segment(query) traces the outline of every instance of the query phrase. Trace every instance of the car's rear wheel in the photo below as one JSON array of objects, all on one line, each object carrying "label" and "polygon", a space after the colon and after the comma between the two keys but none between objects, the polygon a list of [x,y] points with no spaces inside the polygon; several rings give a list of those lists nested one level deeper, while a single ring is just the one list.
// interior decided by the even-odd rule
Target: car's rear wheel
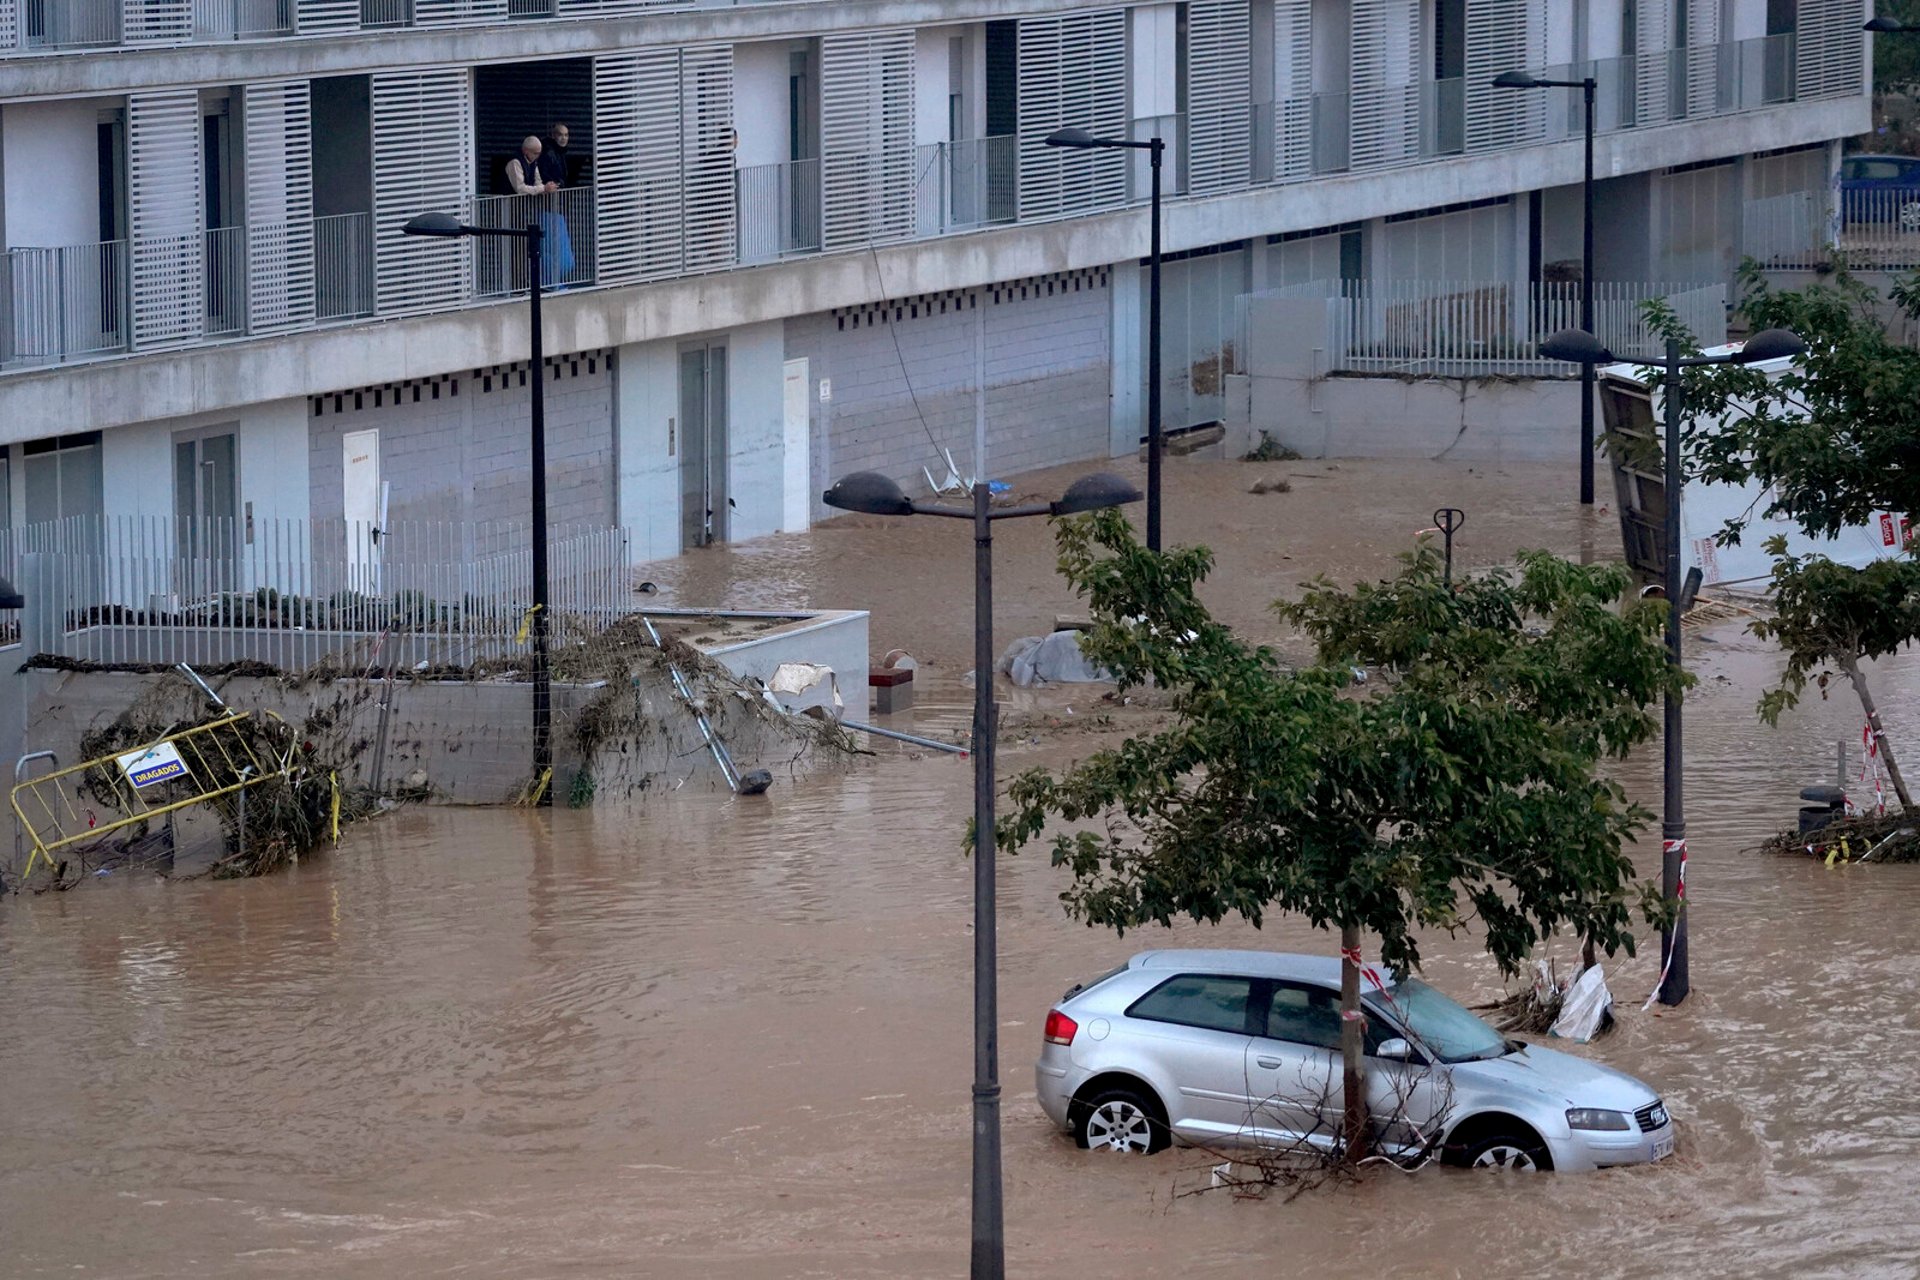
[{"label": "car's rear wheel", "polygon": [[1899,223],[1903,230],[1911,231],[1920,230],[1920,201],[1908,201],[1900,209],[1898,219]]},{"label": "car's rear wheel", "polygon": [[1079,1108],[1075,1134],[1078,1145],[1084,1148],[1139,1155],[1156,1153],[1169,1145],[1170,1135],[1157,1103],[1138,1089],[1115,1087],[1102,1090]]},{"label": "car's rear wheel", "polygon": [[1496,1132],[1481,1137],[1467,1147],[1461,1162],[1472,1168],[1531,1172],[1551,1170],[1551,1159],[1544,1147],[1535,1139],[1514,1133]]}]

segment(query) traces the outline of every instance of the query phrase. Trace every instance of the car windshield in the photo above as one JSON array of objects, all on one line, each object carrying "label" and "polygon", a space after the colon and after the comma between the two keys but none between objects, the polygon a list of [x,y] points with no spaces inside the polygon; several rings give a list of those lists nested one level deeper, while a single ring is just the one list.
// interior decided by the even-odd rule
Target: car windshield
[{"label": "car windshield", "polygon": [[1383,1010],[1392,1014],[1412,1032],[1422,1046],[1444,1062],[1453,1063],[1503,1056],[1509,1051],[1507,1041],[1489,1025],[1460,1004],[1417,979],[1406,979],[1379,996],[1369,997]]}]

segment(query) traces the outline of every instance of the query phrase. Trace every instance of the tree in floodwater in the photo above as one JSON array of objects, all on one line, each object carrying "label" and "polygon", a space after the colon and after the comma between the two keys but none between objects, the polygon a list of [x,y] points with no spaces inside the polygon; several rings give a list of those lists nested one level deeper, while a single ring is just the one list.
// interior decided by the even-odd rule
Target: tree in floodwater
[{"label": "tree in floodwater", "polygon": [[[1806,339],[1809,350],[1796,367],[1773,377],[1749,366],[1708,366],[1688,372],[1685,402],[1688,468],[1709,481],[1760,485],[1769,506],[1744,512],[1719,535],[1735,543],[1756,515],[1785,516],[1811,537],[1829,537],[1883,518],[1896,556],[1858,569],[1818,555],[1787,556],[1784,539],[1771,539],[1773,619],[1755,622],[1750,629],[1781,644],[1789,659],[1780,685],[1762,695],[1758,713],[1771,725],[1796,702],[1809,677],[1831,663],[1848,675],[1904,807],[1912,807],[1860,664],[1920,639],[1920,577],[1897,515],[1920,511],[1920,351],[1890,333],[1881,315],[1888,301],[1911,323],[1920,323],[1920,276],[1895,283],[1886,299],[1841,268],[1831,282],[1796,291],[1773,290],[1750,262],[1743,270],[1742,314],[1750,329],[1789,327]],[[1654,327],[1667,333],[1675,322],[1670,313],[1655,313]]]},{"label": "tree in floodwater", "polygon": [[[1171,694],[1172,723],[1095,753],[1060,774],[1034,769],[1010,784],[1011,811],[996,834],[1000,848],[1014,853],[1059,819],[1079,828],[1052,836],[1052,859],[1073,877],[1061,898],[1070,916],[1120,932],[1181,917],[1212,923],[1236,913],[1258,926],[1269,911],[1291,912],[1341,933],[1346,1154],[1356,1159],[1368,1146],[1360,1012],[1361,932],[1377,934],[1382,961],[1404,973],[1420,967],[1417,929],[1478,927],[1502,972],[1515,973],[1535,944],[1558,928],[1632,954],[1635,902],[1643,919],[1663,919],[1656,885],[1639,882],[1621,846],[1648,818],[1600,768],[1657,732],[1650,706],[1678,681],[1661,647],[1662,603],[1617,607],[1628,583],[1621,566],[1578,566],[1541,552],[1522,555],[1517,575],[1500,570],[1447,585],[1439,555],[1422,545],[1390,580],[1343,591],[1323,579],[1275,611],[1314,640],[1320,661],[1290,669],[1271,647],[1250,644],[1213,618],[1198,596],[1213,559],[1205,547],[1147,552],[1117,512],[1059,523],[1060,567],[1094,615],[1082,650],[1127,688],[1155,685]],[[1360,686],[1356,663],[1380,672]]]},{"label": "tree in floodwater", "polygon": [[1754,620],[1751,631],[1779,643],[1789,659],[1780,685],[1763,695],[1759,713],[1770,724],[1795,703],[1811,678],[1816,678],[1824,697],[1828,666],[1838,667],[1858,695],[1902,809],[1911,813],[1914,805],[1890,745],[1885,739],[1878,711],[1859,662],[1887,655],[1920,637],[1920,562],[1908,555],[1877,561],[1857,570],[1819,555],[1787,556],[1784,537],[1768,541],[1768,549],[1776,558],[1773,574],[1773,617]]}]

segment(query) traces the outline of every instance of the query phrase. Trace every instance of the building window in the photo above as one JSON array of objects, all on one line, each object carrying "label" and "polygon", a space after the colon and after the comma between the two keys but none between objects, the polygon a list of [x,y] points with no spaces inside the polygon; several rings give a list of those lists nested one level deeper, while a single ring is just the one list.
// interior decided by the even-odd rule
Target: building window
[{"label": "building window", "polygon": [[28,442],[24,445],[25,524],[34,524],[80,516],[102,516],[104,511],[100,432],[92,432]]}]

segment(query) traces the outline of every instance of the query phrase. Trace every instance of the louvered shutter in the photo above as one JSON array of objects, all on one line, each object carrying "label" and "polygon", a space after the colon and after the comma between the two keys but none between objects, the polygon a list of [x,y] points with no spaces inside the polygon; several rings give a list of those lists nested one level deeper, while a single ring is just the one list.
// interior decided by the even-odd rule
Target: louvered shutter
[{"label": "louvered shutter", "polygon": [[128,94],[127,102],[128,208],[132,244],[133,346],[146,349],[189,340],[201,334],[205,313],[203,268],[204,193],[201,166],[201,114],[197,90],[185,89]]},{"label": "louvered shutter", "polygon": [[1353,0],[1350,73],[1351,167],[1357,169],[1398,163],[1417,156],[1419,116],[1415,73],[1416,14],[1412,0]]},{"label": "louvered shutter", "polygon": [[1545,62],[1545,17],[1541,0],[1477,0],[1466,7],[1464,108],[1464,139],[1468,151],[1506,148],[1541,136],[1548,95],[1494,88],[1491,81],[1504,70],[1541,68]]},{"label": "louvered shutter", "polygon": [[1122,204],[1127,196],[1127,152],[1116,150],[1078,150],[1045,146],[1045,138],[1064,126],[1082,127],[1098,137],[1126,138],[1130,127],[1127,99],[1126,11],[1108,10],[1018,20],[1018,202],[1021,221]]},{"label": "louvered shutter", "polygon": [[464,67],[375,73],[370,77],[373,133],[373,204],[376,264],[376,307],[381,314],[455,306],[467,296],[471,257],[468,238],[409,237],[401,229],[413,216],[428,212],[464,213],[473,176],[470,72]]},{"label": "louvered shutter", "polygon": [[1635,11],[1636,34],[1635,119],[1641,125],[1656,124],[1667,121],[1670,111],[1669,58],[1672,46],[1670,0],[1638,0]]},{"label": "louvered shutter", "polygon": [[1274,51],[1275,76],[1274,175],[1281,179],[1302,178],[1312,173],[1312,0],[1275,0]]},{"label": "louvered shutter", "polygon": [[17,8],[15,0],[0,0],[0,50],[13,50],[18,42],[18,27]]},{"label": "louvered shutter", "polygon": [[733,150],[733,81],[732,46],[724,45],[683,50],[681,64],[682,151],[684,268],[688,273],[732,266],[735,258],[735,170]]},{"label": "louvered shutter", "polygon": [[668,49],[638,54],[636,74],[640,109],[636,133],[638,151],[636,167],[639,190],[637,208],[639,280],[679,275],[682,265],[682,224],[684,204],[681,149],[684,141],[681,115],[680,59],[678,50]]},{"label": "louvered shutter", "polygon": [[122,42],[128,44],[187,42],[191,35],[191,13],[188,0],[124,0]]},{"label": "louvered shutter", "polygon": [[419,27],[464,26],[505,20],[507,16],[507,0],[414,0],[414,25]]},{"label": "louvered shutter", "polygon": [[1251,103],[1250,66],[1251,21],[1249,0],[1192,0],[1188,7],[1187,61],[1188,105],[1187,150],[1188,192],[1195,195],[1246,187],[1251,177]]},{"label": "louvered shutter", "polygon": [[1864,36],[1860,28],[1866,17],[1862,0],[1801,0],[1798,13],[1796,88],[1798,98],[1860,94],[1863,90]]},{"label": "louvered shutter", "polygon": [[296,0],[296,27],[299,34],[306,35],[358,31],[361,24],[361,0]]},{"label": "louvered shutter", "polygon": [[255,82],[244,87],[242,122],[245,140],[245,191],[250,331],[254,333],[303,325],[313,318],[314,292],[311,131],[308,81]]},{"label": "louvered shutter", "polygon": [[1693,2],[1688,5],[1687,44],[1685,58],[1687,80],[1686,87],[1686,110],[1689,118],[1711,115],[1718,109],[1719,89],[1718,82],[1719,60],[1719,4]]},{"label": "louvered shutter", "polygon": [[828,35],[821,39],[822,245],[828,250],[910,237],[915,230],[915,171],[913,141],[913,75],[915,55],[913,30]]},{"label": "louvered shutter", "polygon": [[643,91],[643,63],[660,55],[631,53],[596,57],[593,64],[594,206],[597,275],[600,283],[628,283],[642,278],[643,237],[641,224],[642,164],[655,158],[642,149],[642,134],[648,122],[659,119],[660,105],[646,100]]}]

